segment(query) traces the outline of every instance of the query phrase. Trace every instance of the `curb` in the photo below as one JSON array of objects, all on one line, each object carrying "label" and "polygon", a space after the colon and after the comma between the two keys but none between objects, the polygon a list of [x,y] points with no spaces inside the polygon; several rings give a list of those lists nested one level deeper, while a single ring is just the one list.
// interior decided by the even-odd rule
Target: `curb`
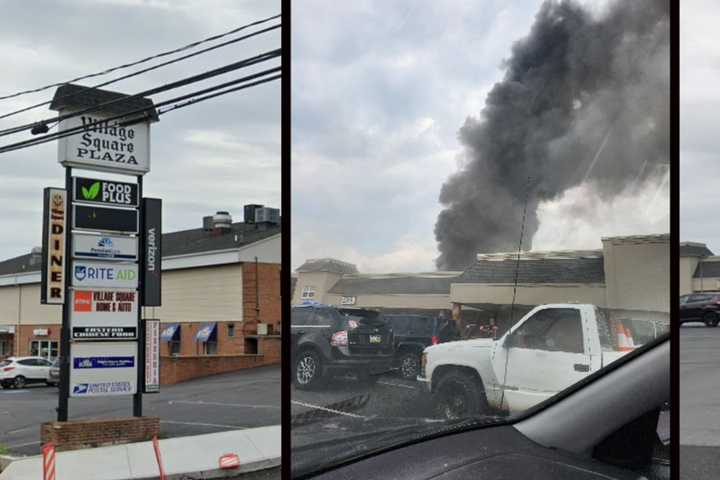
[{"label": "curb", "polygon": [[24,457],[15,457],[8,455],[0,455],[0,473],[12,462],[19,459]]}]

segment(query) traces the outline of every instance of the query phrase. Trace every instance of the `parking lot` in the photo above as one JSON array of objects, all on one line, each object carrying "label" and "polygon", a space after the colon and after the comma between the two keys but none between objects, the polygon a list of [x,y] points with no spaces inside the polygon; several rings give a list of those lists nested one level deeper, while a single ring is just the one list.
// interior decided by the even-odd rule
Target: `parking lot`
[{"label": "parking lot", "polygon": [[[213,376],[169,386],[163,386],[159,394],[148,394],[144,396],[144,415],[161,417],[161,438],[184,436],[280,424],[281,420],[280,366],[272,366]],[[6,447],[13,455],[32,455],[40,452],[40,425],[44,422],[55,420],[58,396],[56,387],[31,386],[21,390],[0,390],[0,446]],[[123,417],[132,415],[132,396],[118,398],[106,397],[95,399],[70,399],[70,419],[105,417]]]},{"label": "parking lot", "polygon": [[720,477],[720,388],[720,347],[720,328],[708,328],[698,323],[689,323],[680,328],[680,464],[681,478],[691,480],[715,479]]}]

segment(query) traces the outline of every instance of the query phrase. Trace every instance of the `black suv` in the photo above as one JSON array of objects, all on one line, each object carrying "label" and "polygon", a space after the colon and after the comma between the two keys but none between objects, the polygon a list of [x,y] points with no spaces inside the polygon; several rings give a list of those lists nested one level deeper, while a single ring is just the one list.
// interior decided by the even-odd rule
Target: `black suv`
[{"label": "black suv", "polygon": [[702,321],[709,327],[716,327],[720,321],[720,292],[703,292],[684,295],[680,297],[680,307],[679,322],[680,324],[693,321]]},{"label": "black suv", "polygon": [[443,338],[441,330],[443,320],[431,316],[416,314],[384,314],[386,320],[391,324],[394,334],[395,358],[394,366],[398,369],[398,373],[402,378],[415,380],[420,371],[420,358],[425,347],[449,340],[451,338]]},{"label": "black suv", "polygon": [[349,308],[341,308],[323,305],[305,305],[294,307],[291,314],[291,332],[293,367],[293,379],[298,389],[315,387],[334,374],[353,373],[362,381],[371,382],[377,381],[378,375],[391,370],[393,355],[393,331],[380,313],[372,310]]}]

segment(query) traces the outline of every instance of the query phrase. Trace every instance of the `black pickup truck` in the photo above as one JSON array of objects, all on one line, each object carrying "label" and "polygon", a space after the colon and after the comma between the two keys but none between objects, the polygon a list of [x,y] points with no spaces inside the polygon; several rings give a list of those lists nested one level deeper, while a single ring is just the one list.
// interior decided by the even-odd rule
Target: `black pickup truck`
[{"label": "black pickup truck", "polygon": [[384,315],[385,319],[389,322],[392,327],[394,335],[394,366],[402,378],[415,380],[420,371],[420,360],[423,350],[428,346],[457,338],[457,332],[447,327],[442,319],[428,315],[416,314],[397,314],[389,313]]},{"label": "black pickup truck", "polygon": [[328,378],[334,375],[351,373],[362,381],[375,382],[379,375],[391,370],[393,355],[393,332],[390,326],[379,312],[365,309],[341,308],[327,305],[315,304],[294,307],[291,312],[291,346],[293,373],[293,381],[298,389],[307,389],[319,386]]}]

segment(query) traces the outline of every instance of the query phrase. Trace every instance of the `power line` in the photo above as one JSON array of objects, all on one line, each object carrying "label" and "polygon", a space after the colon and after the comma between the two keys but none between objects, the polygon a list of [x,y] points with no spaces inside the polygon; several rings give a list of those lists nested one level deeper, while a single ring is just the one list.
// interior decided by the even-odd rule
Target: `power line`
[{"label": "power line", "polygon": [[133,62],[106,69],[102,71],[82,76],[73,79],[19,92],[4,96],[0,96],[0,100],[12,98],[31,93],[39,92],[51,88],[107,74],[117,70],[126,68],[145,63],[152,60],[184,51],[205,43],[222,38],[250,27],[262,24],[282,16],[278,14],[236,28],[227,32],[209,37],[172,50],[153,55]]},{"label": "power line", "polygon": [[[12,151],[30,147],[80,133],[95,126],[117,120],[126,119],[136,114],[140,114],[147,113],[147,107],[145,107],[100,120],[77,126],[70,129],[15,143],[0,147],[0,153]],[[273,73],[280,72],[283,67],[279,66],[273,68],[210,87],[173,98],[156,104],[155,107],[158,108],[205,94],[213,92],[245,82],[249,82],[242,85],[225,91],[224,93],[228,93],[259,84],[280,78],[281,74],[254,82],[249,81],[255,80]],[[196,103],[223,94],[219,93],[215,95],[209,95],[199,98],[192,102],[186,102],[162,112],[163,114],[175,109],[187,106],[191,103]]]},{"label": "power line", "polygon": [[242,68],[257,64],[281,56],[281,49],[276,49],[253,57],[230,64],[157,87],[149,89],[139,93],[98,104],[78,111],[11,128],[0,131],[0,136],[4,136],[31,129],[34,125],[56,122],[75,117],[109,106],[119,104],[135,98],[139,98],[152,95],[188,85],[194,83]]},{"label": "power line", "polygon": [[[203,49],[181,57],[133,72],[124,76],[118,77],[102,83],[94,85],[90,88],[97,88],[112,84],[171,64],[206,53],[213,50],[242,41],[255,36],[280,28],[282,24],[278,24],[249,34]],[[4,114],[0,115],[0,120],[8,117],[34,109],[51,104],[53,100],[43,102],[26,107]],[[59,99],[66,99],[74,96],[77,94],[69,94],[59,97]]]}]

